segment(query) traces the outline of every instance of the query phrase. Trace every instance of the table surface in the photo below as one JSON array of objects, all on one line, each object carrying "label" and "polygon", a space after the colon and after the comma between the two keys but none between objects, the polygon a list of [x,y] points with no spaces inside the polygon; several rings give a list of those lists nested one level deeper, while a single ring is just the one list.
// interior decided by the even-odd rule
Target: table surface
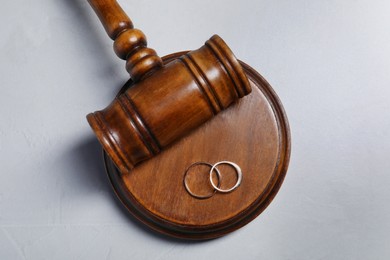
[{"label": "table surface", "polygon": [[272,85],[284,104],[292,130],[292,155],[286,179],[274,201],[257,219],[241,229],[222,238],[205,242],[180,241],[156,234],[131,218],[116,199],[103,168],[101,149],[85,119],[87,113],[105,107],[128,78],[122,61],[112,52],[112,42],[106,35],[86,0],[4,1],[0,10],[0,117],[0,156],[1,160],[0,189],[0,259],[278,259],[390,259],[390,221],[390,2],[385,0],[299,1],[266,0],[160,1],[119,1],[136,26],[144,31],[152,47],[162,56],[177,51],[199,48],[215,32],[223,37],[238,57],[259,71]]}]

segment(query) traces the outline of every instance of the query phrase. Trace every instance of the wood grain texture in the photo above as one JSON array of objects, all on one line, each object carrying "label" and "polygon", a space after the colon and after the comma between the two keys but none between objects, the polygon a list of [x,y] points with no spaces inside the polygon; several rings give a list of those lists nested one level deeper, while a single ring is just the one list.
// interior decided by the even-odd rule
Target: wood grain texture
[{"label": "wood grain texture", "polygon": [[[290,137],[287,119],[280,102],[268,83],[249,66],[239,62],[222,39],[215,35],[196,51],[178,53],[165,57],[164,64],[155,51],[147,47],[146,36],[140,31],[133,28],[133,24],[115,0],[89,0],[109,36],[114,40],[114,52],[122,59],[127,59],[126,68],[132,79],[107,108],[88,115],[87,119],[106,152],[105,157],[107,171],[117,195],[134,216],[150,227],[165,234],[188,239],[208,239],[218,237],[238,229],[249,222],[264,210],[276,194],[286,173],[290,154]],[[183,180],[186,168],[198,161],[213,163],[220,161],[232,161],[240,166],[244,174],[241,186],[233,192],[226,194],[216,193],[211,199],[199,200],[189,195],[184,187]],[[193,189],[203,193],[207,184],[207,174],[192,174],[189,178]],[[236,176],[225,167],[219,167],[224,172],[222,188],[234,184]],[[253,94],[246,97],[253,89]]]},{"label": "wood grain texture", "polygon": [[168,63],[162,68],[156,71],[146,79],[134,84],[120,95],[105,109],[89,114],[87,118],[98,139],[103,145],[105,149],[122,173],[128,172],[139,163],[151,158],[176,141],[182,138],[198,127],[214,117],[219,112],[227,108],[241,98],[251,92],[251,86],[241,66],[224,41],[218,36],[214,34],[202,47]]},{"label": "wood grain texture", "polygon": [[118,57],[126,61],[126,69],[134,81],[138,81],[147,76],[155,70],[163,66],[162,60],[153,49],[147,47],[147,40],[145,35],[139,30],[133,28],[133,23],[117,2],[116,0],[88,0],[89,3],[94,10],[100,20],[108,35],[114,42],[114,50]]},{"label": "wood grain texture", "polygon": [[[109,158],[105,156],[107,171],[115,191],[123,203],[136,218],[158,232],[185,239],[208,239],[218,237],[231,232],[245,225],[262,212],[272,200],[278,191],[287,171],[290,153],[290,134],[286,115],[278,98],[270,86],[260,75],[247,65],[243,65],[254,92],[219,114],[154,158],[143,163],[126,174],[121,174]],[[241,186],[234,192],[227,194],[218,193],[212,198],[205,200],[199,200],[189,195],[186,191],[183,184],[184,173],[188,166],[197,161],[203,161],[214,163],[222,160],[227,160],[237,163],[243,169],[243,178]],[[235,174],[225,174],[222,185],[229,185],[235,182]],[[165,58],[166,62],[183,54],[183,52]],[[195,174],[192,178],[205,178],[200,174]],[[191,183],[207,183],[203,180],[195,180]],[[220,169],[226,172],[225,168]]]}]

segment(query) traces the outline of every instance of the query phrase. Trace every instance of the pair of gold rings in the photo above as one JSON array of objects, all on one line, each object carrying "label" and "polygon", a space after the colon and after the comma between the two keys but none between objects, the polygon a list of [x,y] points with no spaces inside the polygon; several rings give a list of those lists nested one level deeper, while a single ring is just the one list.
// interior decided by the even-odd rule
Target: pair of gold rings
[{"label": "pair of gold rings", "polygon": [[[236,163],[228,161],[221,161],[214,164],[212,164],[205,162],[196,162],[189,166],[185,172],[184,179],[184,185],[187,192],[192,196],[198,199],[206,199],[210,198],[215,195],[216,192],[225,193],[229,193],[233,191],[239,187],[242,181],[242,171],[241,169]],[[190,169],[199,165],[205,165],[210,167],[209,176],[209,181],[211,185],[213,188],[213,192],[209,194],[205,195],[202,195],[196,194],[190,189],[188,184],[187,181],[188,173]],[[221,173],[217,167],[218,166],[223,164],[228,165],[234,168],[235,172],[236,172],[237,180],[234,186],[228,189],[220,189],[222,175],[221,174]],[[213,179],[214,173],[215,171],[218,181],[216,185]]]}]

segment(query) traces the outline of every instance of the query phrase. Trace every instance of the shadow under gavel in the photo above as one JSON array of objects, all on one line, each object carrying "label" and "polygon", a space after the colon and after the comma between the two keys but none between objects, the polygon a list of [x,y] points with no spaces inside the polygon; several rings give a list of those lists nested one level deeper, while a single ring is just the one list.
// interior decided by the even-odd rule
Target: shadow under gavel
[{"label": "shadow under gavel", "polygon": [[199,49],[185,54],[179,58],[165,64],[153,49],[148,48],[145,35],[139,29],[134,29],[131,21],[115,0],[88,0],[98,16],[110,38],[114,40],[114,50],[118,57],[127,61],[126,68],[133,81],[132,86],[116,97],[114,101],[106,108],[88,115],[87,119],[100,142],[119,170],[123,173],[130,171],[135,165],[156,155],[164,148],[183,137],[244,96],[251,92],[251,87],[244,71],[240,64],[224,41],[219,36],[214,35]]}]

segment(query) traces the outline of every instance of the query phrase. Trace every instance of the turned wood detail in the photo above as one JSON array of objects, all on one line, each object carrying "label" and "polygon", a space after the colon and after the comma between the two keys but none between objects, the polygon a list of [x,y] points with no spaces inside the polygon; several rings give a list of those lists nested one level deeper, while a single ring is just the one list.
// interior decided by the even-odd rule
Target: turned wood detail
[{"label": "turned wood detail", "polygon": [[147,39],[143,32],[134,28],[133,23],[123,10],[116,0],[88,0],[89,3],[94,10],[104,27],[108,35],[114,42],[114,51],[118,57],[126,61],[126,69],[135,83],[149,75],[155,70],[163,66],[162,60],[153,49],[147,47]]},{"label": "turned wood detail", "polygon": [[[114,41],[113,48],[118,57],[127,61],[126,68],[131,77],[112,102],[106,108],[87,115],[88,122],[105,151],[104,156],[108,175],[119,198],[135,217],[153,229],[172,236],[188,239],[208,239],[222,236],[247,224],[267,207],[279,189],[287,170],[290,153],[290,134],[286,116],[278,98],[268,83],[249,66],[237,60],[231,50],[219,36],[215,35],[197,50],[172,54],[161,59],[153,49],[148,48],[145,35],[139,30],[134,28],[132,22],[115,0],[87,0],[95,11],[110,38]],[[230,194],[216,194],[212,199],[199,201],[186,192],[183,181],[185,170],[196,161],[214,162],[227,160],[236,163],[240,166],[244,175],[240,188]],[[204,183],[206,189],[210,187],[207,168],[204,174],[193,175],[192,180],[195,184]],[[221,184],[221,188],[229,187],[229,183],[235,183],[235,177],[228,174]],[[252,92],[252,86],[254,91],[248,98],[240,99]]]},{"label": "turned wood detail", "polygon": [[89,114],[87,118],[98,139],[122,173],[128,172],[141,162],[151,158],[176,141],[179,140],[226,108],[251,92],[251,87],[242,67],[230,49],[222,39],[216,35],[212,37],[200,48],[190,52],[164,66],[161,59],[154,50],[147,47],[147,41],[145,35],[139,30],[134,28],[132,22],[119,5],[116,0],[87,0],[95,11],[110,38],[114,40],[114,50],[119,58],[127,60],[126,68],[132,78],[131,87],[122,93],[105,109]]},{"label": "turned wood detail", "polygon": [[192,51],[173,61],[156,71],[146,79],[131,85],[128,89],[119,95],[107,108],[88,115],[87,119],[104,148],[113,160],[122,173],[128,172],[141,162],[151,158],[174,142],[189,134],[193,130],[212,118],[221,111],[251,92],[251,87],[241,66],[227,45],[219,36],[215,35],[197,50]]},{"label": "turned wood detail", "polygon": [[[191,134],[179,141],[173,146],[151,160],[146,161],[133,169],[129,174],[121,174],[105,153],[106,170],[116,194],[124,205],[134,217],[153,229],[165,234],[180,238],[201,240],[219,237],[242,227],[262,212],[270,203],[277,193],[282,183],[287,170],[290,154],[290,135],[287,118],[281,103],[269,84],[263,77],[246,64],[241,63],[248,77],[253,90],[251,95],[239,101],[237,105],[226,110],[219,116],[200,127]],[[214,163],[222,160],[227,160],[237,163],[241,167],[243,174],[243,180],[240,187],[234,192],[227,194],[218,193],[209,200],[198,200],[189,195],[184,187],[183,180],[186,169],[195,162],[202,161]],[[199,194],[205,194],[213,191],[208,179],[208,167],[195,167],[190,174],[189,183]],[[221,168],[222,176],[221,187],[228,187],[236,181],[235,174],[226,174],[225,169]],[[175,53],[163,58],[166,64],[182,56],[186,53]]]}]

